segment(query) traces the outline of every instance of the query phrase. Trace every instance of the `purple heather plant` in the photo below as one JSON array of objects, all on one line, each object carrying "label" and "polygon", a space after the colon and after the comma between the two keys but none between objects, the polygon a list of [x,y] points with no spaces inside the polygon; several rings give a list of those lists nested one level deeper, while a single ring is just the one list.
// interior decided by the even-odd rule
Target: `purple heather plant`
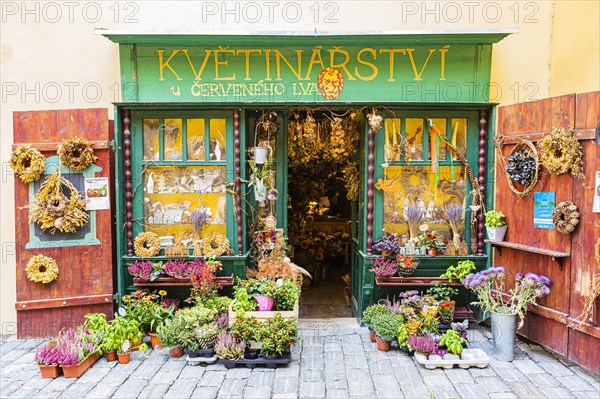
[{"label": "purple heather plant", "polygon": [[228,327],[229,317],[228,313],[223,313],[221,314],[217,314],[214,321],[217,325],[220,330],[225,331],[226,331]]},{"label": "purple heather plant", "polygon": [[372,246],[373,249],[381,252],[386,251],[390,252],[392,254],[397,254],[399,251],[399,239],[396,234],[392,233],[386,233],[379,238],[375,240]]},{"label": "purple heather plant", "polygon": [[173,313],[174,313],[179,309],[180,303],[180,299],[178,298],[164,298],[161,303],[161,306],[166,309],[169,309],[172,305],[173,307]]},{"label": "purple heather plant", "polygon": [[56,342],[56,350],[52,356],[52,360],[63,366],[71,366],[76,364],[83,360],[88,355],[99,351],[99,346],[102,339],[100,332],[92,332],[80,326],[76,328],[64,329],[60,332]]},{"label": "purple heather plant", "polygon": [[37,350],[34,359],[38,365],[59,365],[61,360],[60,353],[59,349],[56,346],[56,341],[52,341],[39,350]]},{"label": "purple heather plant", "polygon": [[466,288],[476,292],[479,300],[472,303],[478,305],[485,311],[490,311],[507,314],[517,314],[520,318],[519,329],[523,326],[525,316],[528,304],[536,304],[537,299],[550,294],[549,286],[552,282],[548,277],[531,273],[517,273],[514,288],[508,291],[509,299],[505,300],[503,295],[505,290],[505,271],[503,267],[494,267],[474,274],[470,274],[463,280],[463,284]]},{"label": "purple heather plant", "polygon": [[200,276],[204,275],[202,273],[204,267],[205,269],[206,265],[206,261],[204,259],[196,258],[189,263],[190,272],[190,276],[193,275]]},{"label": "purple heather plant", "polygon": [[134,277],[140,278],[144,280],[150,280],[153,270],[153,266],[152,262],[148,261],[136,261],[128,265],[128,270],[130,274]]},{"label": "purple heather plant", "polygon": [[177,260],[170,260],[166,262],[162,272],[171,277],[181,279],[185,279],[190,278],[191,272],[191,268],[189,263],[184,260],[179,259]]},{"label": "purple heather plant", "polygon": [[398,271],[398,267],[396,261],[391,259],[388,259],[382,256],[378,256],[371,263],[372,267],[370,271],[374,272],[377,277],[390,277],[395,275]]},{"label": "purple heather plant", "polygon": [[428,353],[434,353],[438,349],[438,345],[435,340],[431,333],[423,335],[409,335],[408,340],[408,346],[417,352]]}]

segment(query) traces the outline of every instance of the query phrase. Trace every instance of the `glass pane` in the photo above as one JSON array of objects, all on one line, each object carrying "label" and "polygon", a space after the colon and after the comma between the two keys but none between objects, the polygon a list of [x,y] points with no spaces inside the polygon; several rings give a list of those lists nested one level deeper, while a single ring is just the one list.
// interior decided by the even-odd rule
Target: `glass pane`
[{"label": "glass pane", "polygon": [[182,161],[182,119],[165,119],[163,128],[164,136],[164,161]]},{"label": "glass pane", "polygon": [[216,118],[212,118],[209,123],[210,135],[210,160],[219,161],[224,161],[226,156],[226,119]]},{"label": "glass pane", "polygon": [[159,119],[143,119],[143,131],[144,147],[143,160],[159,160]]},{"label": "glass pane", "polygon": [[187,160],[197,160],[201,161],[205,160],[205,145],[204,147],[205,121],[203,118],[195,118],[193,119],[187,119],[187,156]]},{"label": "glass pane", "polygon": [[388,161],[399,161],[401,156],[402,150],[401,146],[399,145],[401,140],[400,134],[401,118],[386,118],[384,122],[385,126],[385,159]]},{"label": "glass pane", "polygon": [[173,236],[175,244],[179,245],[183,242],[191,246],[191,243],[186,241],[194,238],[194,227],[191,220],[191,213],[202,206],[210,210],[210,216],[200,230],[201,237],[213,231],[226,234],[226,220],[227,216],[225,184],[225,166],[176,167],[172,166],[153,166],[146,169],[144,184],[144,210],[145,230],[155,232],[161,236]]},{"label": "glass pane", "polygon": [[[467,129],[467,118],[454,118],[451,120],[452,128],[452,138],[451,138],[453,146],[466,155]],[[456,156],[453,156],[453,159],[456,159]]]},{"label": "glass pane", "polygon": [[406,139],[408,144],[409,158],[411,160],[423,160],[423,118],[406,118]]},{"label": "glass pane", "polygon": [[[446,118],[432,118],[433,123],[435,127],[439,129],[443,135],[446,135]],[[446,147],[443,140],[438,135],[437,139],[439,150],[438,154],[439,160],[446,160]],[[429,137],[429,159],[431,159],[431,156],[435,150],[433,147],[433,138],[431,134]]]},{"label": "glass pane", "polygon": [[[441,236],[440,241],[445,245],[454,239],[456,234],[464,242],[464,229],[465,171],[464,166],[439,166],[439,182],[436,187],[435,173],[431,172],[430,166],[388,166],[387,171],[388,187],[384,192],[384,232],[392,232],[401,235],[406,242],[411,236],[416,237],[422,232],[418,228],[426,223],[428,231],[436,230]],[[451,225],[448,214],[449,209],[459,216],[457,222],[456,217]],[[411,214],[422,215],[409,226],[409,218]],[[450,209],[451,205],[460,207],[457,213],[456,208]]]}]

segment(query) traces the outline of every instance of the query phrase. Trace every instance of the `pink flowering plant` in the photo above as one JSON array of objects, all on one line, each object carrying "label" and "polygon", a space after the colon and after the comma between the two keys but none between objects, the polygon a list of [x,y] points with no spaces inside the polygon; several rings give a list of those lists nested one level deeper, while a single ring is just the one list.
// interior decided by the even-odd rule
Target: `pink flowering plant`
[{"label": "pink flowering plant", "polygon": [[162,271],[162,261],[155,264],[149,261],[136,261],[128,265],[128,272],[134,277],[152,281],[156,280],[157,277],[159,277]]},{"label": "pink flowering plant", "polygon": [[423,335],[409,335],[407,341],[408,346],[413,350],[426,354],[433,353],[438,349],[438,345],[435,339],[431,333],[428,333]]},{"label": "pink flowering plant", "polygon": [[71,366],[81,362],[84,358],[93,353],[101,353],[100,345],[102,338],[100,332],[93,332],[82,326],[75,328],[61,330],[56,341],[52,341],[38,352],[37,350],[34,359],[39,365],[54,365]]},{"label": "pink flowering plant", "polygon": [[528,304],[536,304],[537,299],[549,295],[551,281],[548,277],[531,273],[517,273],[514,288],[508,291],[508,299],[504,299],[505,285],[505,271],[503,267],[494,267],[474,274],[469,274],[463,281],[463,285],[477,294],[479,300],[472,303],[479,306],[485,311],[489,311],[506,314],[516,314],[520,317],[519,329],[523,326],[525,316]]},{"label": "pink flowering plant", "polygon": [[177,260],[170,260],[166,262],[163,269],[163,273],[171,277],[179,279],[185,279],[190,278],[191,272],[190,266],[188,262],[184,260],[179,259]]},{"label": "pink flowering plant", "polygon": [[388,259],[382,256],[377,256],[372,262],[370,271],[374,272],[377,277],[391,277],[395,275],[398,271],[398,266],[396,260],[392,259]]}]

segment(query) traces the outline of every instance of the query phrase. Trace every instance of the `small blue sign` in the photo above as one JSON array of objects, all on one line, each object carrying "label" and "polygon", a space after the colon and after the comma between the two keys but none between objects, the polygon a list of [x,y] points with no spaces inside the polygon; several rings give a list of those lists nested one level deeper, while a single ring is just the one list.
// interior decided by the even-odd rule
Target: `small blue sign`
[{"label": "small blue sign", "polygon": [[534,192],[534,228],[547,229],[555,229],[552,219],[552,212],[556,205],[555,192]]}]

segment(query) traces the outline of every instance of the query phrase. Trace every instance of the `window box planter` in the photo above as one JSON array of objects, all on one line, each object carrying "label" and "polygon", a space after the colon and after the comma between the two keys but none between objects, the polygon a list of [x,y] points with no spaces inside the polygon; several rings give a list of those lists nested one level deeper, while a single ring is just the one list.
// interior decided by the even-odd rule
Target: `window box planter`
[{"label": "window box planter", "polygon": [[[266,319],[274,317],[276,313],[280,313],[284,319],[298,319],[299,311],[299,304],[297,299],[294,305],[294,309],[291,311],[253,311],[245,312],[245,317],[254,317],[258,319],[263,321]],[[233,309],[233,305],[235,302],[234,300],[229,307],[228,316],[229,314],[229,326],[231,326],[235,323],[236,317],[236,313]]]},{"label": "window box planter", "polygon": [[80,362],[78,364],[70,366],[61,366],[63,374],[65,378],[78,378],[85,373],[85,371],[89,368],[101,357],[97,354],[90,354]]}]

